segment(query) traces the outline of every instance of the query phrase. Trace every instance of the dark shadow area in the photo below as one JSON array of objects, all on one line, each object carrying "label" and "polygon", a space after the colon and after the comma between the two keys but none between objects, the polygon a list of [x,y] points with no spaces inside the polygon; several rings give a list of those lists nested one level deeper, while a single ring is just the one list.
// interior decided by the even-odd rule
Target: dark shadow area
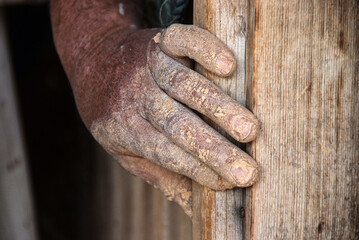
[{"label": "dark shadow area", "polygon": [[54,47],[52,36],[48,4],[36,4],[38,5],[13,6],[5,8],[13,70],[16,82],[20,113],[24,130],[25,140],[29,162],[39,235],[41,240],[54,240],[85,239],[85,232],[89,230],[91,222],[92,188],[94,181],[92,174],[94,170],[94,141],[80,119],[76,109],[71,89]]}]

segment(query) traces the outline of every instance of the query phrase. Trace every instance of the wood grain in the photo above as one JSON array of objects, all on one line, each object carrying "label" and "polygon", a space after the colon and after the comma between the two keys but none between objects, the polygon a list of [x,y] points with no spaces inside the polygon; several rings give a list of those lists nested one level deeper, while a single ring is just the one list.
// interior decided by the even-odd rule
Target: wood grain
[{"label": "wood grain", "polygon": [[[247,88],[247,104],[254,112],[263,124],[261,135],[247,149],[261,165],[262,171],[260,182],[246,191],[244,239],[359,239],[359,125],[358,32],[359,26],[358,1],[298,1],[249,1],[241,6],[247,12],[238,14],[237,6],[241,1],[204,1],[196,0],[194,5],[195,23],[213,32],[233,49],[241,65],[246,81],[239,81],[237,75],[228,81],[216,77],[207,72],[203,72],[230,94],[244,103],[239,91]],[[217,193],[194,186],[195,211],[194,239],[241,239],[240,227],[236,226],[228,232],[224,227],[234,223],[227,218],[228,209],[232,202],[224,199],[224,193]],[[241,36],[242,31],[246,33],[242,41],[244,48],[239,44],[233,45],[234,36]],[[238,225],[243,226],[243,222],[237,222]],[[241,60],[245,51],[245,60]],[[235,30],[241,27],[244,31]]]},{"label": "wood grain", "polygon": [[262,175],[259,183],[248,191],[247,202],[251,209],[247,209],[246,216],[251,216],[246,225],[246,239],[359,239],[359,125],[358,32],[358,1],[349,0],[345,1],[296,0],[290,1],[263,1],[255,0],[255,23],[253,76],[251,105],[255,114],[263,124],[262,134],[251,147],[254,158],[262,165]]},{"label": "wood grain", "polygon": [[[208,78],[214,81],[218,86],[232,97],[244,105],[246,104],[246,51],[247,21],[249,6],[247,1],[211,0],[204,1],[198,0],[194,0],[194,24],[208,30],[224,42],[234,52],[237,62],[237,67],[235,72],[230,78],[221,78],[209,72],[204,70],[200,65],[195,68]],[[194,211],[193,228],[193,239],[198,240],[203,239],[208,240],[243,239],[244,229],[244,190],[238,189],[222,192],[215,192],[194,183],[193,186]],[[217,128],[220,132],[224,132]]]}]

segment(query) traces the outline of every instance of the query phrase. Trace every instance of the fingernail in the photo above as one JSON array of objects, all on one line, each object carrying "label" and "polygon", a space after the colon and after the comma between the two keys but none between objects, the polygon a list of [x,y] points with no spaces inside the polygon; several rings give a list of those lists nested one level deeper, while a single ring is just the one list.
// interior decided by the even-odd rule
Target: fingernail
[{"label": "fingernail", "polygon": [[253,185],[257,180],[259,176],[259,167],[257,163],[253,161],[249,162],[244,160],[234,163],[231,169],[231,172],[237,184],[237,186],[241,187],[245,187]]},{"label": "fingernail", "polygon": [[238,135],[240,140],[243,141],[251,134],[254,123],[247,118],[245,117],[239,116],[241,117],[237,116],[233,118],[232,123],[232,127],[237,135]]},{"label": "fingernail", "polygon": [[219,72],[223,74],[224,75],[228,75],[233,71],[234,63],[234,62],[226,57],[222,56],[224,55],[219,55],[216,60],[216,61],[218,68]]}]

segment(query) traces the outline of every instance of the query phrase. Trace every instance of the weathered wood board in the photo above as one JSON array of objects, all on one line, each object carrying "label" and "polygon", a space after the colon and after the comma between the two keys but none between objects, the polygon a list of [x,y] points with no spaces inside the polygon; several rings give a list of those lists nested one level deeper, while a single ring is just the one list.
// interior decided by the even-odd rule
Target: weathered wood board
[{"label": "weathered wood board", "polygon": [[298,0],[292,1],[261,1],[255,0],[255,23],[253,75],[253,83],[251,87],[253,93],[252,104],[253,111],[263,123],[263,131],[251,149],[254,157],[262,165],[262,174],[260,182],[251,189],[247,200],[251,207],[251,212],[245,213],[252,218],[248,219],[246,239],[359,239],[359,80],[358,76],[359,64],[359,10],[358,1],[351,0],[343,1]]},{"label": "weathered wood board", "polygon": [[[234,52],[237,62],[237,67],[235,72],[230,78],[223,78],[216,76],[209,72],[204,70],[200,65],[195,68],[208,78],[212,80],[232,97],[244,105],[246,104],[246,88],[247,84],[246,77],[246,60],[247,28],[246,23],[248,15],[249,6],[247,1],[212,0],[208,1],[194,0],[194,24],[210,31],[224,42]],[[193,185],[194,212],[193,227],[193,236],[194,240],[204,239],[208,240],[243,239],[244,227],[244,190],[238,189],[221,192],[215,192],[200,186],[195,183]]]},{"label": "weathered wood board", "polygon": [[[359,239],[359,74],[359,2],[354,0],[340,1],[303,0],[285,1],[245,1],[241,11],[247,8],[246,14],[236,14],[239,1],[224,0],[218,1],[210,0],[204,1],[196,0],[194,9],[195,23],[210,30],[230,46],[237,55],[246,52],[244,64],[247,87],[247,103],[262,123],[262,132],[256,141],[247,148],[262,167],[261,179],[255,186],[246,190],[244,239]],[[241,239],[230,235],[237,231],[232,228],[224,230],[221,226],[233,224],[226,216],[230,204],[219,197],[222,194],[200,189],[196,196],[198,206],[194,226],[194,239]],[[246,34],[245,50],[237,45],[230,45],[236,32],[234,26],[244,26]],[[233,80],[228,82],[214,77],[216,83],[236,98],[237,87],[229,87]],[[204,73],[208,78],[213,77],[208,73]],[[232,29],[224,35],[225,29]]]}]

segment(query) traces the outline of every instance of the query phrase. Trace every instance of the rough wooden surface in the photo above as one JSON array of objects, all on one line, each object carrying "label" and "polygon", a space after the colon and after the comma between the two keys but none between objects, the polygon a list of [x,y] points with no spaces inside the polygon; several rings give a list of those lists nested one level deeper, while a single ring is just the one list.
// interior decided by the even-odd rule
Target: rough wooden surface
[{"label": "rough wooden surface", "polygon": [[[239,13],[236,7],[241,1],[228,1],[197,0],[194,5],[195,23],[211,31],[223,40],[235,51],[240,65],[241,61],[240,55],[246,53],[246,59],[240,67],[246,66],[245,75],[247,86],[247,104],[263,123],[261,135],[248,149],[262,166],[262,175],[259,183],[246,191],[245,224],[244,234],[245,239],[359,239],[359,107],[358,51],[359,37],[358,1],[298,1],[248,1],[241,10],[247,9],[247,14]],[[227,217],[229,203],[223,199],[223,193],[216,193],[194,186],[195,211],[194,232],[194,239],[240,239],[241,235],[229,236],[237,230],[220,227],[232,222]],[[233,80],[227,81],[214,77],[216,83],[238,99],[237,91],[242,89],[243,85],[233,86],[237,83]],[[247,37],[244,52],[240,45],[231,45],[235,35],[239,36],[243,31]],[[204,73],[209,77],[213,77],[210,73]]]},{"label": "rough wooden surface", "polygon": [[254,112],[263,124],[262,134],[252,146],[253,157],[263,166],[261,180],[247,193],[247,202],[252,211],[247,208],[246,216],[251,216],[246,225],[246,239],[359,239],[359,82],[358,75],[359,57],[358,48],[359,10],[358,1],[351,0],[343,1],[298,0],[288,1],[263,1],[255,0],[255,23],[253,75],[253,98],[251,103]]},{"label": "rough wooden surface", "polygon": [[[194,0],[194,24],[210,31],[228,45],[235,55],[237,60],[237,68],[235,73],[229,78],[221,78],[212,74],[197,65],[197,70],[213,81],[232,97],[245,106],[246,100],[246,43],[247,29],[246,25],[248,9],[248,2],[240,0],[239,1],[219,0]],[[193,230],[193,238],[196,240],[204,239],[202,240],[243,239],[244,207],[244,197],[242,188],[223,192],[215,192],[200,186],[194,183],[193,188],[194,209]]]},{"label": "rough wooden surface", "polygon": [[99,147],[98,151],[97,174],[96,178],[98,179],[95,193],[96,202],[95,204],[96,214],[95,218],[98,223],[94,226],[97,230],[95,239],[99,239],[116,240],[120,239],[137,240],[187,240],[191,239],[191,222],[180,207],[175,203],[167,200],[162,193],[140,179],[127,173],[114,159],[108,155]]},{"label": "rough wooden surface", "polygon": [[23,142],[21,129],[17,110],[15,92],[13,84],[13,78],[11,73],[10,58],[8,50],[3,12],[3,8],[0,8],[0,239],[5,240],[36,240],[35,223],[32,201],[30,193],[26,159]]}]

